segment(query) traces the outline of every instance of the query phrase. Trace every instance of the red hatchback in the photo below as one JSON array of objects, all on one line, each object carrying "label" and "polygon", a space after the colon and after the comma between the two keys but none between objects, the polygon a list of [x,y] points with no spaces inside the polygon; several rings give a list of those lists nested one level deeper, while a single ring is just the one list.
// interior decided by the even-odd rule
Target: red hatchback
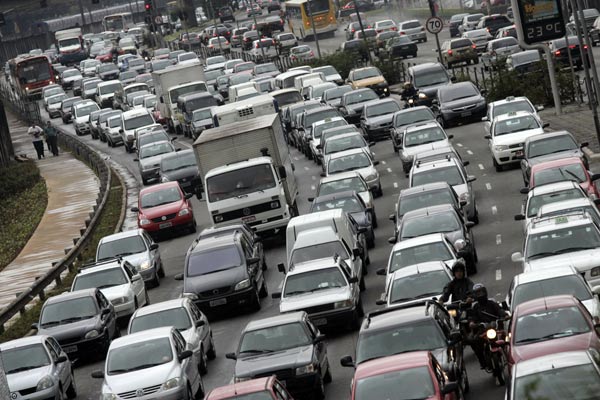
[{"label": "red hatchback", "polygon": [[189,200],[193,194],[185,194],[181,189],[178,182],[174,181],[156,185],[142,189],[139,194],[138,207],[133,207],[132,211],[138,213],[138,226],[152,235],[167,231],[184,228],[190,229],[192,232],[196,232],[196,223],[194,217],[191,203]]},{"label": "red hatchback", "polygon": [[511,366],[521,361],[565,351],[586,350],[592,347],[600,352],[600,341],[596,329],[597,325],[584,305],[577,299],[570,295],[561,295],[541,298],[522,303],[518,306],[512,316],[510,346],[508,361]]},{"label": "red hatchback", "polygon": [[580,158],[576,157],[571,157],[544,162],[535,165],[531,168],[529,188],[545,184],[569,180],[578,182],[583,189],[593,198],[600,198],[599,192],[594,182],[600,178],[600,174],[592,174],[588,171]]},{"label": "red hatchback", "polygon": [[461,397],[457,395],[459,388],[458,383],[447,381],[447,374],[430,352],[420,351],[400,354],[376,359],[359,364],[356,369],[352,383],[352,400],[395,399],[454,400]]},{"label": "red hatchback", "polygon": [[293,400],[293,398],[276,378],[275,376],[271,376],[234,384],[213,389],[206,395],[205,400],[225,400],[244,399],[267,400],[278,400],[282,399]]}]

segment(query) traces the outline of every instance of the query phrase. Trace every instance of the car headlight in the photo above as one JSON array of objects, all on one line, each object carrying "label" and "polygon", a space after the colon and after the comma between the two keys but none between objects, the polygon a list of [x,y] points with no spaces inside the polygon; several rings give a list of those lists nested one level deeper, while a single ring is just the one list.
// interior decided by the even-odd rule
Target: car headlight
[{"label": "car headlight", "polygon": [[251,283],[249,279],[246,279],[241,281],[235,285],[234,290],[241,290],[250,287]]},{"label": "car headlight", "polygon": [[221,215],[214,215],[213,218],[216,223],[222,222],[223,220],[223,216]]},{"label": "car headlight", "polygon": [[189,214],[190,213],[189,209],[185,208],[179,211],[178,216],[184,216]]},{"label": "car headlight", "polygon": [[497,333],[495,329],[489,329],[486,331],[486,335],[488,339],[492,340],[496,339],[497,335]]},{"label": "car headlight", "polygon": [[418,96],[419,99],[426,99],[427,97],[428,96],[424,93],[419,93]]},{"label": "car headlight", "polygon": [[235,377],[234,380],[235,383],[238,383],[250,380],[253,379],[250,377]]},{"label": "car headlight", "polygon": [[86,339],[90,339],[98,337],[101,334],[98,332],[99,331],[94,329],[86,333],[85,338]]},{"label": "car headlight", "polygon": [[494,145],[494,150],[497,151],[504,151],[509,149],[508,145]]},{"label": "car headlight", "polygon": [[184,298],[188,298],[193,301],[198,299],[197,295],[193,293],[185,292],[183,292],[181,297]]},{"label": "car headlight", "polygon": [[167,390],[172,389],[178,387],[180,382],[180,378],[179,377],[175,377],[168,380],[162,385],[163,390]]},{"label": "car headlight", "polygon": [[277,201],[272,201],[270,204],[271,209],[275,209],[280,208],[280,204],[279,200],[275,200]]},{"label": "car headlight", "polygon": [[144,270],[149,269],[152,265],[149,261],[145,261],[141,263],[139,267],[139,270]]},{"label": "car headlight", "polygon": [[36,389],[36,391],[40,391],[45,390],[54,386],[54,382],[51,376],[44,376],[38,383]]},{"label": "car headlight", "polygon": [[141,219],[140,221],[140,225],[143,225],[141,226],[147,225],[151,223],[151,221],[147,219]]},{"label": "car headlight", "polygon": [[462,193],[459,197],[459,201],[464,201],[468,203],[469,201],[469,199],[468,192],[464,192],[466,193]]},{"label": "car headlight", "polygon": [[353,300],[351,299],[347,299],[349,300],[339,301],[334,303],[334,309],[347,308],[352,307],[353,305]]},{"label": "car headlight", "polygon": [[129,296],[121,296],[123,297],[118,297],[112,300],[111,303],[114,305],[124,304],[125,303],[130,302],[130,300]]},{"label": "car headlight", "polygon": [[378,175],[374,173],[375,174],[370,174],[365,177],[365,180],[368,181],[374,180],[378,178]]},{"label": "car headlight", "polygon": [[315,371],[315,367],[313,364],[309,364],[301,367],[296,368],[295,373],[297,375],[302,375],[312,373]]}]

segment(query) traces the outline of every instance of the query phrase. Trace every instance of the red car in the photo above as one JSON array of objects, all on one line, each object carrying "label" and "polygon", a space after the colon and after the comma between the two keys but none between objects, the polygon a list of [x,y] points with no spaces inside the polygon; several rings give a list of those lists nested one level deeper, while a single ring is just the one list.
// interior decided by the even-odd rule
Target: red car
[{"label": "red car", "polygon": [[418,351],[389,356],[361,363],[357,367],[352,381],[351,400],[393,399],[398,397],[397,393],[402,393],[402,398],[411,399],[444,400],[454,400],[460,398],[458,394],[459,387],[457,383],[447,380],[447,374],[432,354],[426,351]]},{"label": "red car", "polygon": [[595,321],[581,301],[570,295],[560,295],[541,298],[522,303],[514,310],[510,331],[510,350],[508,360],[510,367],[521,361],[555,353],[593,348],[600,351],[600,339],[596,330]]},{"label": "red car", "polygon": [[292,396],[290,395],[281,383],[277,380],[275,376],[270,376],[216,388],[212,390],[206,395],[205,400],[214,400],[253,399],[267,400],[269,399],[278,400],[282,399],[293,400]]},{"label": "red car", "polygon": [[580,185],[591,197],[600,198],[600,195],[594,182],[600,178],[600,174],[592,174],[588,171],[580,158],[576,157],[569,157],[545,162],[535,165],[531,168],[529,188],[555,182],[569,180],[577,181]]},{"label": "red car", "polygon": [[102,63],[106,63],[114,61],[113,60],[112,48],[105,48],[97,55],[95,59],[101,62]]},{"label": "red car", "polygon": [[167,231],[171,231],[177,229],[188,229],[194,233],[196,230],[196,225],[190,200],[193,194],[186,194],[181,190],[178,181],[163,183],[142,189],[139,194],[138,207],[133,207],[132,211],[138,213],[138,226],[152,235]]}]

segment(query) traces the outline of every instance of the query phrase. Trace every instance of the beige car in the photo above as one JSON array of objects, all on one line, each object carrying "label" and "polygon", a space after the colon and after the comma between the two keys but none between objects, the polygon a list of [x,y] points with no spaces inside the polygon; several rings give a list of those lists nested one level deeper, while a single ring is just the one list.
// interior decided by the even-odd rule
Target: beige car
[{"label": "beige car", "polygon": [[464,38],[446,40],[441,46],[441,50],[444,64],[449,68],[458,63],[464,62],[467,64],[471,63],[476,64],[479,62],[478,54],[476,50],[476,46],[470,39]]}]

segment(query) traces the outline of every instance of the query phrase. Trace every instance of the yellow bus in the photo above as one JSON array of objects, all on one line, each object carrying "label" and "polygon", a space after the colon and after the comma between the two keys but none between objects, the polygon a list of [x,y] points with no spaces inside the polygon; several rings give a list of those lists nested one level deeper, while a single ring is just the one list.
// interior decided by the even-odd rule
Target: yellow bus
[{"label": "yellow bus", "polygon": [[[307,37],[313,37],[314,34],[308,6],[308,0],[289,0],[284,3],[286,16],[290,30],[299,38],[303,40]],[[333,37],[337,28],[337,23],[335,13],[335,9],[333,0],[310,0],[310,10],[312,12],[317,35],[330,33]]]}]

